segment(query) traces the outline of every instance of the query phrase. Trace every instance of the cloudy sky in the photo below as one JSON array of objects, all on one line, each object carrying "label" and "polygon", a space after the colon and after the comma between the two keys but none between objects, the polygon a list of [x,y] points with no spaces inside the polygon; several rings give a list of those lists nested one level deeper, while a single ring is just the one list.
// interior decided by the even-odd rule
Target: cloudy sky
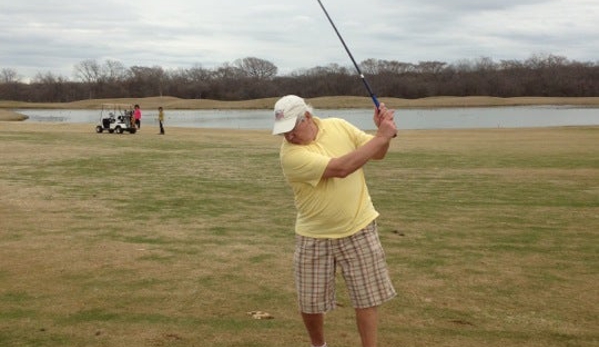
[{"label": "cloudy sky", "polygon": [[[337,64],[351,67],[351,62],[316,0],[104,0],[100,1],[28,0],[2,0],[0,7],[0,69],[13,68],[24,80],[46,72],[72,79],[75,64],[91,58],[103,64],[106,60],[120,61],[126,66],[160,66],[166,69],[188,68],[196,66],[211,68],[246,57],[255,57],[273,62],[282,74],[298,69]],[[599,62],[599,0],[322,0],[357,61],[372,58],[414,63],[435,60],[449,63],[486,57],[495,60],[524,60],[535,54],[551,54],[563,56],[571,60]]]}]

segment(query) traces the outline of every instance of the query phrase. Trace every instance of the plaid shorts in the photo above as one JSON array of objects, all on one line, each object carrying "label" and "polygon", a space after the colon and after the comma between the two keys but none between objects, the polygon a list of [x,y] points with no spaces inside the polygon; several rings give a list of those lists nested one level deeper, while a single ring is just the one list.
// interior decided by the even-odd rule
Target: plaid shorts
[{"label": "plaid shorts", "polygon": [[389,276],[384,252],[378,236],[376,222],[372,221],[368,226],[351,236],[339,239],[317,239],[297,235],[294,257],[294,267],[296,287],[301,312],[310,314],[327,312],[335,308],[335,280],[337,267],[341,268],[341,272],[346,284],[352,304],[354,308],[367,308],[377,306],[397,296]]}]

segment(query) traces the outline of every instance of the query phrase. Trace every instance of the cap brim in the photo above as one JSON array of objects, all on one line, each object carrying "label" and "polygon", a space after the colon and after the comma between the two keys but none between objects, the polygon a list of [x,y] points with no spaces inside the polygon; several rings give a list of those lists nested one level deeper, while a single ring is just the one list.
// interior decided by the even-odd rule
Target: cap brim
[{"label": "cap brim", "polygon": [[291,131],[295,126],[297,119],[297,117],[290,117],[292,118],[275,121],[273,128],[272,135],[278,135]]}]

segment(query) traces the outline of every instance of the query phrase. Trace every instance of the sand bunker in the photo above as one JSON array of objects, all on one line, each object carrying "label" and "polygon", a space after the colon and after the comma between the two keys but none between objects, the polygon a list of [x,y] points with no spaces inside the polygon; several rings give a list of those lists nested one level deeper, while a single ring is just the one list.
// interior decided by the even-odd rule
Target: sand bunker
[{"label": "sand bunker", "polygon": [[17,113],[10,110],[8,110],[0,109],[0,121],[22,121],[28,119],[28,116]]}]

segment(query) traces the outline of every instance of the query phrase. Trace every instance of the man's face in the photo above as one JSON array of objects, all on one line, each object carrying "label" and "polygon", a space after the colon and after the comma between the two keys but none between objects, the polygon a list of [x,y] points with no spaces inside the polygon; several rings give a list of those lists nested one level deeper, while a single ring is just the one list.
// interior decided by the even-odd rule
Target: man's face
[{"label": "man's face", "polygon": [[286,140],[291,143],[299,145],[303,145],[311,143],[314,138],[311,115],[307,114],[306,116],[300,119],[292,130],[283,134]]}]

